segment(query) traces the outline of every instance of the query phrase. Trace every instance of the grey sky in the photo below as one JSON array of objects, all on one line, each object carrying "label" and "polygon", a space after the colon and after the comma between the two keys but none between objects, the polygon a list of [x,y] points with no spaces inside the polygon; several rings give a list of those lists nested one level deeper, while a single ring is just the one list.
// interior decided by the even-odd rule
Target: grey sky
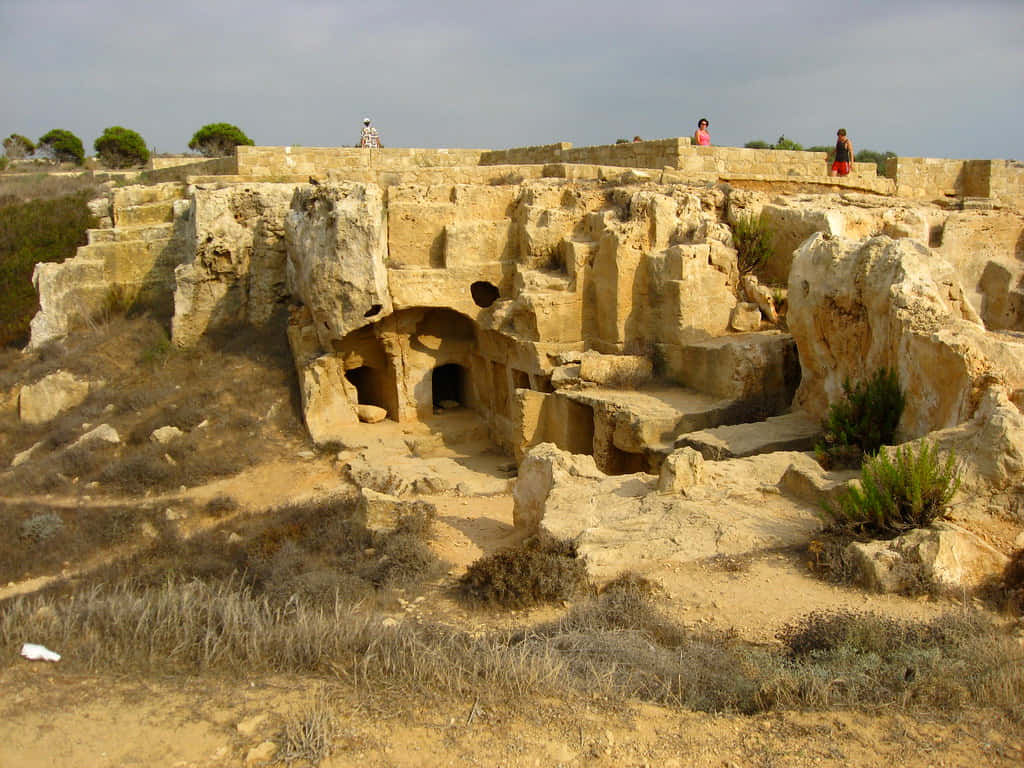
[{"label": "grey sky", "polygon": [[846,0],[708,0],[699,3],[618,0],[493,2],[489,0],[331,0],[217,0],[162,2],[147,0],[0,0],[0,136],[18,132],[34,140],[53,127],[72,130],[88,150],[107,125],[136,129],[157,152],[183,152],[194,131],[208,122],[233,122],[261,145],[337,146],[354,144],[363,116],[372,116],[386,146],[498,148],[565,141],[580,145],[609,143],[638,134],[647,139],[691,135],[698,117],[708,117],[714,144],[741,146],[750,139],[776,140],[781,133],[806,145],[833,143],[837,127],[846,127],[855,147],[915,156],[1024,159],[1024,0]]}]

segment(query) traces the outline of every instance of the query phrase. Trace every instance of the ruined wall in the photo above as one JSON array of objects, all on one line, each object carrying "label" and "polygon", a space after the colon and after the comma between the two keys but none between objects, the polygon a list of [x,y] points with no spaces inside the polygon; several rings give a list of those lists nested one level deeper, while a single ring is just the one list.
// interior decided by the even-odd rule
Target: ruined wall
[{"label": "ruined wall", "polygon": [[339,147],[318,148],[310,147],[270,147],[238,146],[237,151],[238,175],[259,177],[325,175],[332,171],[347,172],[363,169],[390,170],[399,171],[420,168],[441,168],[478,165],[483,150],[457,149],[384,148],[379,150]]},{"label": "ruined wall", "polygon": [[990,171],[992,161],[930,158],[895,157],[887,160],[886,176],[896,179],[898,196],[919,199],[933,199],[945,197],[988,197],[990,190]]}]

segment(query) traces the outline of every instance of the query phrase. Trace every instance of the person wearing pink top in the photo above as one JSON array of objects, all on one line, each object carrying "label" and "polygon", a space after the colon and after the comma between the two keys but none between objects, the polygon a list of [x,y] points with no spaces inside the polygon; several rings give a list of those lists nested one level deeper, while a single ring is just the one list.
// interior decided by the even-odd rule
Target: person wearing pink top
[{"label": "person wearing pink top", "polygon": [[694,134],[693,139],[694,143],[699,146],[710,146],[711,142],[710,135],[708,131],[709,121],[705,118],[701,118],[698,123],[698,127]]}]

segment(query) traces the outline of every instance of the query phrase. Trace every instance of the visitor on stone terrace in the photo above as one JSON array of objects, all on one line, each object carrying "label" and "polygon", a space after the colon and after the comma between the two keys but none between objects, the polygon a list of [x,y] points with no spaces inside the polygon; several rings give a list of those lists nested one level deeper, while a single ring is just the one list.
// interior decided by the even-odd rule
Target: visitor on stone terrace
[{"label": "visitor on stone terrace", "polygon": [[711,144],[710,134],[708,130],[709,124],[708,120],[705,118],[701,118],[698,122],[698,126],[693,138],[694,144],[701,146],[710,146]]},{"label": "visitor on stone terrace", "polygon": [[361,132],[360,147],[369,148],[381,148],[382,146],[377,129],[371,124],[371,119],[367,117],[363,121],[363,127]]},{"label": "visitor on stone terrace", "polygon": [[837,133],[837,140],[834,161],[831,167],[831,172],[839,176],[845,176],[850,174],[854,160],[854,151],[851,143],[847,136],[846,130],[841,128]]}]

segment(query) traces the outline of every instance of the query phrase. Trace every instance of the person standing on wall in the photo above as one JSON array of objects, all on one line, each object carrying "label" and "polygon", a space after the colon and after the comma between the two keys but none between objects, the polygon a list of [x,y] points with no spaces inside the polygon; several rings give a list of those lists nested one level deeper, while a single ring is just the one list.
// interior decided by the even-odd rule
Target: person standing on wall
[{"label": "person standing on wall", "polygon": [[698,126],[693,137],[693,142],[698,146],[711,146],[711,141],[709,131],[708,132],[709,123],[706,118],[701,118],[698,122]]},{"label": "person standing on wall", "polygon": [[361,132],[360,147],[367,148],[382,148],[378,132],[371,122],[369,117],[363,119],[363,127]]},{"label": "person standing on wall", "polygon": [[852,169],[854,160],[854,151],[845,129],[842,128],[837,131],[837,140],[834,160],[831,167],[830,174],[841,176],[849,175]]}]

